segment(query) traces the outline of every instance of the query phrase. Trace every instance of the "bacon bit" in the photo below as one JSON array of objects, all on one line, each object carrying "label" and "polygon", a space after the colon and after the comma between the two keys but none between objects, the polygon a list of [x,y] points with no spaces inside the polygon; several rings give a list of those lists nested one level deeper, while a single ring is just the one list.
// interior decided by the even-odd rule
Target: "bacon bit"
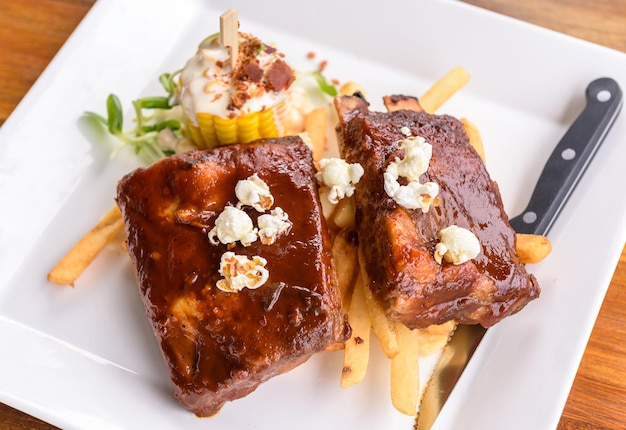
[{"label": "bacon bit", "polygon": [[238,109],[239,109],[245,104],[249,97],[246,93],[240,90],[231,95],[230,100],[230,105]]},{"label": "bacon bit", "polygon": [[319,64],[318,69],[321,73],[322,72],[324,71],[328,64],[328,61],[326,60],[324,60]]},{"label": "bacon bit", "polygon": [[311,51],[307,53],[306,58],[309,59],[314,59],[316,57],[316,53],[312,51]]},{"label": "bacon bit", "polygon": [[332,81],[333,85],[338,86],[340,85],[340,80],[336,78],[333,78],[332,80],[331,78],[331,83]]},{"label": "bacon bit", "polygon": [[243,65],[242,68],[245,74],[249,77],[251,81],[256,82],[260,82],[263,76],[263,70],[258,64],[254,63],[248,63],[250,64]]},{"label": "bacon bit", "polygon": [[287,63],[283,61],[277,61],[272,64],[267,74],[267,78],[269,87],[275,92],[282,91],[288,88],[292,84],[295,79],[294,73]]}]

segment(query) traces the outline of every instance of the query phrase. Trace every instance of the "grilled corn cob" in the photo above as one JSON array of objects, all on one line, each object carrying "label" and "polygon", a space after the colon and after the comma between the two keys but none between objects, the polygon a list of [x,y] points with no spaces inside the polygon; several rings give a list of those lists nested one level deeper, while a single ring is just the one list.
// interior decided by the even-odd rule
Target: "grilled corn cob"
[{"label": "grilled corn cob", "polygon": [[233,118],[224,118],[206,113],[199,113],[196,117],[198,125],[196,126],[188,122],[191,138],[198,147],[203,149],[212,148],[216,146],[240,143],[249,143],[260,138],[269,138],[278,137],[284,134],[282,127],[278,127],[285,108],[285,103],[281,102],[277,108],[265,109],[259,112],[254,112]]}]

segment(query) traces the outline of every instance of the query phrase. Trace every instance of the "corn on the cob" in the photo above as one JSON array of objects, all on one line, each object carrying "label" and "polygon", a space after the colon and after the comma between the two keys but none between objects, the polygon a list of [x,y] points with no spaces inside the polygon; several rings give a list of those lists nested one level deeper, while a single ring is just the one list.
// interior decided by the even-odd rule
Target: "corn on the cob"
[{"label": "corn on the cob", "polygon": [[275,119],[275,114],[273,110],[266,109],[260,112],[259,125],[259,131],[261,136],[265,138],[275,137],[279,134]]},{"label": "corn on the cob", "polygon": [[237,118],[224,118],[217,116],[213,116],[214,129],[217,136],[217,140],[219,145],[225,145],[237,143]]},{"label": "corn on the cob", "polygon": [[198,127],[188,122],[190,137],[198,147],[205,149],[221,145],[227,145],[237,143],[248,143],[261,138],[281,137],[280,118],[284,116],[285,102],[281,102],[276,108],[265,109],[259,112],[254,112],[233,118],[224,118],[206,113],[200,113],[196,116]]},{"label": "corn on the cob", "polygon": [[259,118],[262,114],[258,112],[247,114],[242,116],[237,119],[237,138],[239,143],[248,143],[258,139],[261,137],[259,128],[260,126],[260,122]]},{"label": "corn on the cob", "polygon": [[199,149],[207,149],[208,147],[204,139],[201,131],[199,127],[195,125],[187,118],[186,121],[187,128],[189,132],[189,137]]},{"label": "corn on the cob", "polygon": [[216,133],[215,121],[215,117],[213,115],[200,113],[197,116],[198,123],[204,143],[206,148],[211,148],[217,146],[219,143],[219,139]]}]

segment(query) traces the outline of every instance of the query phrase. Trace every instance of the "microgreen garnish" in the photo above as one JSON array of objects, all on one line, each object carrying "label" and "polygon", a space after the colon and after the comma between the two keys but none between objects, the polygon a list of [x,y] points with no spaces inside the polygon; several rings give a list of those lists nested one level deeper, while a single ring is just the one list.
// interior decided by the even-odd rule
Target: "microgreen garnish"
[{"label": "microgreen garnish", "polygon": [[198,48],[201,49],[208,47],[218,38],[219,38],[220,34],[219,32],[211,34],[204,39],[198,44]]},{"label": "microgreen garnish", "polygon": [[316,79],[318,85],[323,92],[331,97],[335,97],[338,93],[336,87],[325,78],[321,71],[317,70],[317,71],[310,72],[312,76]]},{"label": "microgreen garnish", "polygon": [[86,112],[85,115],[95,120],[107,128],[110,133],[123,143],[113,151],[112,158],[123,148],[130,145],[136,154],[145,156],[149,163],[176,153],[173,149],[162,146],[159,137],[160,133],[167,129],[178,139],[184,139],[183,121],[178,111],[174,111],[174,105],[171,101],[176,91],[176,83],[173,79],[179,72],[173,74],[166,73],[159,76],[159,81],[167,93],[167,96],[152,96],[140,98],[132,102],[134,113],[134,127],[126,129],[124,127],[124,113],[120,99],[115,94],[111,94],[107,97],[106,104],[107,117],[91,112]]},{"label": "microgreen garnish", "polygon": [[123,113],[120,100],[117,96],[111,94],[107,99],[107,112],[108,116],[107,119],[108,129],[111,134],[116,135],[122,132],[123,124]]},{"label": "microgreen garnish", "polygon": [[169,97],[147,97],[137,100],[133,103],[137,108],[142,109],[170,109],[171,107],[169,103]]},{"label": "microgreen garnish", "polygon": [[323,96],[327,96],[334,97],[338,95],[338,91],[335,85],[332,84],[323,74],[320,70],[313,70],[315,71],[300,72],[296,72],[296,81],[304,82],[308,81],[312,84],[314,81],[314,85],[312,86],[307,85],[307,91],[311,96],[318,88]]},{"label": "microgreen garnish", "polygon": [[172,73],[164,73],[159,76],[159,81],[164,89],[167,93],[170,98],[174,95],[175,91],[176,91],[177,85],[174,79],[178,75],[182,72],[182,68]]}]

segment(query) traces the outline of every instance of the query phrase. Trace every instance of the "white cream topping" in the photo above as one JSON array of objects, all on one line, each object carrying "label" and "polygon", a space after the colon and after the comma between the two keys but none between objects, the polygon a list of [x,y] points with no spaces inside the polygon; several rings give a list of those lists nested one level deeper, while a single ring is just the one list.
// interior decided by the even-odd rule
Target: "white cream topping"
[{"label": "white cream topping", "polygon": [[269,186],[255,173],[246,179],[238,181],[235,187],[235,194],[239,201],[235,207],[240,208],[246,205],[254,208],[259,212],[264,212],[272,207],[274,203],[274,198],[270,191]]},{"label": "white cream topping", "polygon": [[258,218],[259,238],[264,245],[270,245],[274,243],[279,236],[288,232],[292,225],[291,221],[289,221],[288,216],[280,207],[277,207],[268,214],[263,214]]},{"label": "white cream topping", "polygon": [[481,245],[477,238],[470,230],[454,225],[452,225],[439,231],[437,235],[439,242],[435,247],[434,259],[441,265],[443,259],[452,264],[458,265],[477,257],[481,251]]},{"label": "white cream topping", "polygon": [[[439,191],[439,186],[435,182],[419,183],[419,177],[427,171],[432,155],[432,146],[422,137],[409,136],[399,142],[399,148],[404,149],[405,155],[403,159],[397,158],[389,164],[383,176],[385,192],[400,205],[408,209],[421,209],[424,213],[428,211]],[[398,180],[401,176],[408,181],[408,185],[401,185]],[[411,134],[407,127],[403,127],[402,131],[403,135]]]},{"label": "white cream topping", "polygon": [[247,256],[237,255],[230,251],[223,253],[221,259],[219,272],[223,279],[218,280],[216,285],[220,290],[231,293],[239,292],[245,288],[254,289],[258,288],[264,284],[269,278],[269,272],[265,267],[267,263],[265,259],[259,256],[253,256],[251,260]]},{"label": "white cream topping", "polygon": [[363,167],[357,163],[348,164],[345,160],[338,158],[322,158],[319,162],[320,171],[316,175],[317,180],[329,187],[330,191],[328,195],[328,199],[332,204],[337,204],[339,200],[353,195],[355,186],[361,178],[364,172]]},{"label": "white cream topping", "polygon": [[208,237],[211,243],[215,245],[219,243],[228,244],[239,241],[243,246],[248,246],[253,242],[257,240],[257,234],[258,230],[254,228],[252,220],[247,213],[242,210],[232,206],[226,206],[223,211],[216,220],[214,228],[208,233]]},{"label": "white cream topping", "polygon": [[[216,42],[204,44],[193,57],[188,60],[180,76],[181,87],[179,96],[185,115],[192,121],[193,125],[197,125],[196,114],[201,113],[206,113],[226,118],[229,114],[228,107],[231,95],[235,92],[232,82],[232,73],[229,49]],[[259,85],[250,81],[247,92],[250,97],[240,109],[231,112],[237,115],[261,111],[266,108],[277,106],[281,102],[287,99],[288,92],[284,91],[279,92],[267,91]],[[269,53],[263,49],[257,56],[261,68],[265,70],[268,65],[281,58],[281,54],[277,51]]]}]

